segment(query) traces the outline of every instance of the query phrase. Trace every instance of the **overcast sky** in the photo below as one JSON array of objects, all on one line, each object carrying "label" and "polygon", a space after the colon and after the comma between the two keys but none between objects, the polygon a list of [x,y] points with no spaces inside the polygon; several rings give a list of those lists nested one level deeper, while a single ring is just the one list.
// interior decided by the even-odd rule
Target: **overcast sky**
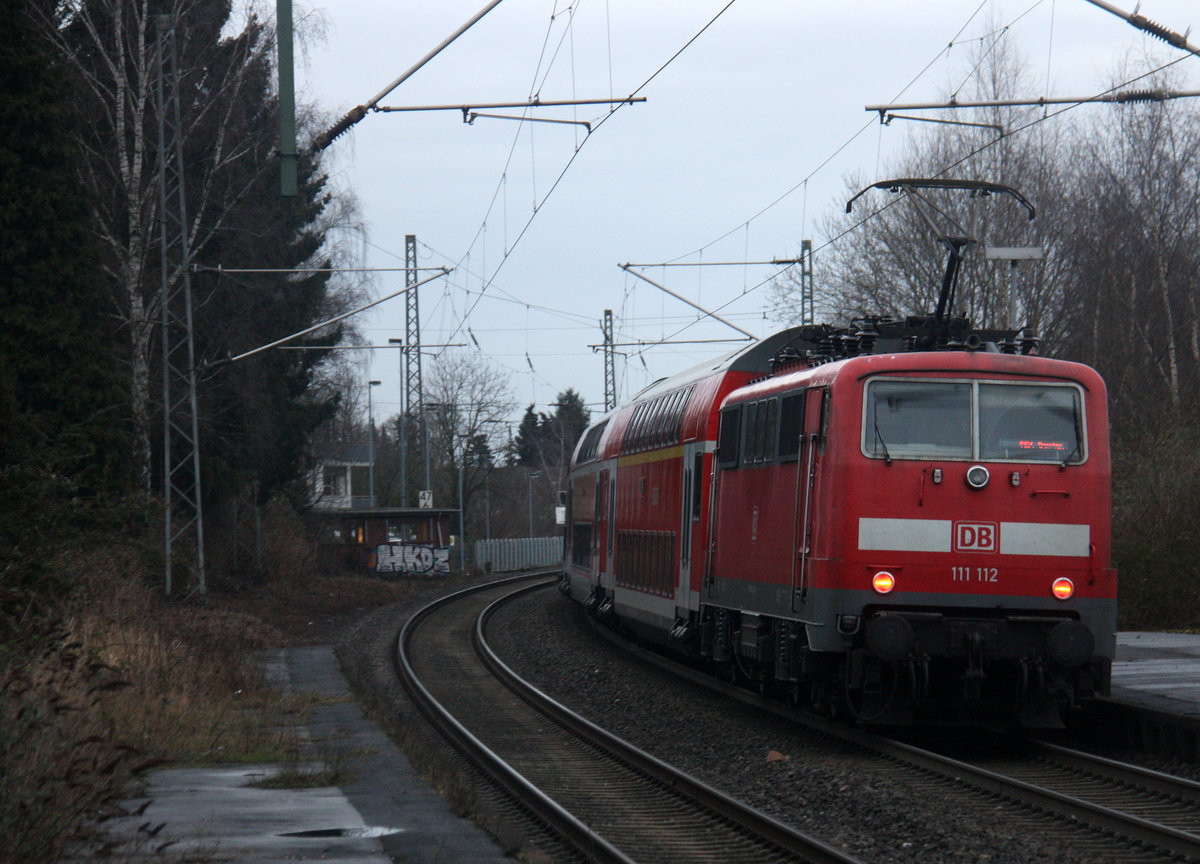
[{"label": "overcast sky", "polygon": [[[863,106],[894,101],[940,101],[964,82],[974,47],[1000,27],[1038,85],[1027,96],[1086,96],[1104,90],[1124,57],[1150,51],[1167,61],[1179,53],[1084,0],[844,0],[822,3],[792,0],[737,0],[638,93],[648,101],[622,107],[597,127],[608,107],[541,108],[532,116],[593,122],[591,135],[581,126],[482,118],[467,126],[459,112],[371,114],[327,150],[336,181],[359,198],[368,233],[367,267],[403,267],[405,233],[418,237],[421,266],[455,266],[453,274],[421,288],[422,342],[464,342],[510,372],[515,401],[547,412],[557,393],[572,386],[597,409],[603,398],[602,357],[587,347],[602,341],[599,322],[606,307],[615,311],[618,342],[662,339],[698,318],[693,309],[619,270],[618,263],[761,261],[797,255],[802,237],[822,244],[821,219],[843,203],[847,175],[880,181],[917,123],[880,126]],[[381,103],[404,106],[508,101],[617,98],[633,93],[721,11],[725,0],[507,0]],[[485,5],[485,0],[440,0],[436,3],[341,0],[307,10],[324,21],[326,37],[307,48],[297,71],[298,98],[338,115],[374,96]],[[766,317],[767,288],[751,290],[779,268],[756,266],[646,269],[645,274],[762,337],[780,327]],[[698,344],[625,349],[617,370],[619,397],[733,346]],[[400,409],[396,352],[363,351],[362,376],[384,382],[375,392],[377,417]],[[1200,22],[1196,0],[1145,0],[1140,13],[1179,33]],[[373,345],[404,336],[404,301],[397,297],[359,321]],[[710,319],[685,329],[675,339],[720,339],[739,334]],[[402,286],[404,273],[377,273],[370,293],[379,297]],[[1177,65],[1190,89],[1200,89],[1200,57]],[[1096,104],[1072,113],[1121,110]]]}]

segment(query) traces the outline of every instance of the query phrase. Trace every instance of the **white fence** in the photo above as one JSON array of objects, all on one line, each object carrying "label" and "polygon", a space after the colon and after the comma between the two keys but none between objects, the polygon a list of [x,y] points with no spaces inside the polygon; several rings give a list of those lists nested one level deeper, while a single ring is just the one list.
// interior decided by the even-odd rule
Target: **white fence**
[{"label": "white fence", "polygon": [[551,537],[479,540],[475,542],[474,553],[474,560],[477,567],[494,571],[512,571],[562,563],[564,551],[562,535]]}]

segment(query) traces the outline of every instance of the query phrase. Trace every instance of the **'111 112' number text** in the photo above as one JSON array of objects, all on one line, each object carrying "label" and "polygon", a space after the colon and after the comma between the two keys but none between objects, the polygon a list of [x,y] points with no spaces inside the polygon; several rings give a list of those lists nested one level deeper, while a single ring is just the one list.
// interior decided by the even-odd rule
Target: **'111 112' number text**
[{"label": "'111 112' number text", "polygon": [[989,582],[994,583],[998,582],[998,569],[993,567],[981,567],[953,566],[952,571],[952,581],[959,582]]}]

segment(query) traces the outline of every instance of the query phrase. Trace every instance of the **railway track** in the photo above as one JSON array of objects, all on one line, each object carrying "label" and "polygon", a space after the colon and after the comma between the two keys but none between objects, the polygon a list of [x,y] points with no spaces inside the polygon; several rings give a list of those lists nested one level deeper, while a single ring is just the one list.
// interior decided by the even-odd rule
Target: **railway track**
[{"label": "railway track", "polygon": [[1050,796],[1052,804],[1084,821],[1193,860],[1200,860],[1200,786],[1198,782],[1035,739],[996,734],[989,745],[974,741],[971,754],[958,759],[934,746],[932,751],[983,774],[1004,777],[1010,784],[1023,784],[1040,796]]},{"label": "railway track", "polygon": [[742,804],[612,736],[530,687],[503,664],[485,644],[486,619],[506,598],[553,583],[544,581],[518,586],[534,577],[520,577],[462,591],[433,602],[413,615],[400,631],[395,660],[397,671],[413,699],[435,726],[528,812],[569,843],[587,860],[625,864],[660,862],[800,862],[852,864],[857,860]]},{"label": "railway track", "polygon": [[1081,840],[1107,860],[1183,860],[1200,862],[1200,783],[1041,741],[984,730],[973,731],[967,739],[953,737],[936,745],[920,746],[880,736],[769,699],[627,642],[607,628],[596,624],[593,629],[621,649],[643,661],[746,704],[784,718],[815,732],[880,755],[895,764],[917,769],[931,781],[966,785],[989,793],[1011,804],[1037,813],[1092,837]]}]

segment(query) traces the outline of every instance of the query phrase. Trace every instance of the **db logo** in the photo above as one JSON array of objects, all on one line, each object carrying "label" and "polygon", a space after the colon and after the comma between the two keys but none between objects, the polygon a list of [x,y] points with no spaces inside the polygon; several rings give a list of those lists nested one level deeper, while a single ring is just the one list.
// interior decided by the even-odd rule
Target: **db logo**
[{"label": "db logo", "polygon": [[953,552],[996,552],[998,547],[998,539],[999,531],[997,523],[964,522],[955,522],[953,526]]}]

